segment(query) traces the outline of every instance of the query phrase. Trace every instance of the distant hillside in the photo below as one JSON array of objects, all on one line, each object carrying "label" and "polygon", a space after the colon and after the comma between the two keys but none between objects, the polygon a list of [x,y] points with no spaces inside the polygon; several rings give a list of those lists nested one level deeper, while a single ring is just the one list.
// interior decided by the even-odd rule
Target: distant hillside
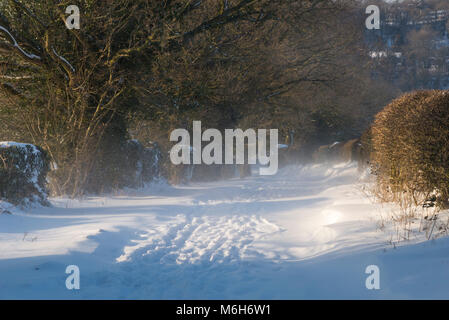
[{"label": "distant hillside", "polygon": [[434,89],[449,89],[449,38],[448,34],[449,8],[446,8],[446,1],[407,1],[400,4],[381,4],[381,28],[377,30],[365,30],[365,38],[374,64],[372,73],[374,78],[381,77],[390,80],[403,91],[425,88]]}]

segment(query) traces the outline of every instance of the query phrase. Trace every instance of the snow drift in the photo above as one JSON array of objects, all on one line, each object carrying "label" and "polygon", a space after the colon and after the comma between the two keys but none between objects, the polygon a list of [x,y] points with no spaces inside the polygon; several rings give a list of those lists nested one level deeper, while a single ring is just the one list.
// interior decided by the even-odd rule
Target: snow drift
[{"label": "snow drift", "polygon": [[[389,206],[378,207],[363,195],[356,164],[283,167],[276,176],[259,176],[215,182],[174,186],[154,184],[147,189],[124,191],[112,197],[94,197],[78,200],[51,198],[53,206],[36,208],[26,213],[15,210],[12,215],[0,215],[0,299],[44,299],[48,298],[67,299],[299,299],[359,298],[363,299],[414,298],[447,298],[449,282],[449,242],[447,237],[426,242],[424,236],[393,246],[387,225],[383,231],[378,228],[379,212],[389,213]],[[68,265],[77,265],[81,273],[81,290],[67,290],[65,269]],[[365,285],[366,267],[374,264],[380,268],[380,290],[368,290]]]}]

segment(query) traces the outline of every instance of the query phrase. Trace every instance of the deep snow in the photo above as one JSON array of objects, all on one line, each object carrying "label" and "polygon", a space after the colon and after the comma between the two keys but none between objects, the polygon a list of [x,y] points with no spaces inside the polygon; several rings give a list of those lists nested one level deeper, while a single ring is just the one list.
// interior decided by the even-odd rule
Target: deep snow
[{"label": "deep snow", "polygon": [[[276,176],[263,176],[210,183],[201,183],[175,187],[155,184],[144,190],[128,190],[110,197],[89,198],[82,201],[52,199],[53,207],[31,209],[27,213],[12,208],[13,214],[0,214],[0,299],[110,299],[294,299],[449,298],[449,238],[427,241],[421,236],[397,246],[390,245],[391,233],[378,227],[380,214],[395,208],[373,204],[363,193],[355,164],[342,164],[333,166],[284,167]],[[67,290],[65,269],[68,265],[78,265],[81,272],[81,290]],[[367,265],[377,265],[380,269],[380,290],[368,290],[365,286]]]}]

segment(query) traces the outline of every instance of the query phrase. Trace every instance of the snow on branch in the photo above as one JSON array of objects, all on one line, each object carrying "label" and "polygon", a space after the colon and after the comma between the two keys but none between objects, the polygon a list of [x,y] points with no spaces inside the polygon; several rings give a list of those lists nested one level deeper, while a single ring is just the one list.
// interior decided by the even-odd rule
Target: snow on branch
[{"label": "snow on branch", "polygon": [[11,42],[11,45],[17,50],[25,57],[31,60],[41,60],[41,57],[38,56],[30,53],[28,53],[21,47],[20,46],[14,37],[9,30],[4,27],[0,25],[0,31],[1,31],[8,36]]},{"label": "snow on branch", "polygon": [[14,76],[0,75],[0,79],[11,80],[27,80],[34,79],[34,77],[32,76]]},{"label": "snow on branch", "polygon": [[52,50],[55,56],[58,58],[69,67],[72,71],[73,72],[75,72],[76,71],[74,67],[69,63],[67,59],[66,59],[62,56],[57,53],[53,47],[52,46]]}]

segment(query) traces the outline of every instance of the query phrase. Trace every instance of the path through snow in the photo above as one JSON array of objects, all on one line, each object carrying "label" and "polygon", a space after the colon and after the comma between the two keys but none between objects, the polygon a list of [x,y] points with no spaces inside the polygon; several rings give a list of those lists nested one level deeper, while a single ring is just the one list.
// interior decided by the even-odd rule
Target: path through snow
[{"label": "path through snow", "polygon": [[[377,228],[380,207],[372,203],[363,195],[355,164],[342,164],[331,167],[322,165],[283,168],[277,175],[174,187],[155,185],[149,190],[127,191],[120,195],[75,201],[66,199],[52,199],[54,207],[34,209],[26,213],[17,211],[12,215],[0,214],[0,298],[67,299],[77,298],[160,299],[237,299],[370,298],[449,298],[449,240],[445,239],[421,243],[417,240],[394,249],[388,243],[389,235]],[[71,292],[65,288],[65,267],[73,264],[79,266],[81,273],[81,290]],[[365,268],[373,263],[381,269],[381,290],[367,290],[365,286]]]}]

